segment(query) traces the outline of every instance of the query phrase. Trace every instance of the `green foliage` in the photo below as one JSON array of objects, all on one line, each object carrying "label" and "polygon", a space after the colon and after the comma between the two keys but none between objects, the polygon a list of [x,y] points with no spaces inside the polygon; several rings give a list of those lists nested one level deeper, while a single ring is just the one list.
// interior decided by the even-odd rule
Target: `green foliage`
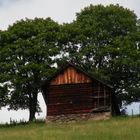
[{"label": "green foliage", "polygon": [[[92,73],[98,77],[107,81],[112,85],[113,85],[117,95],[123,100],[128,100],[129,88],[137,86],[139,79],[140,69],[139,71],[140,65],[139,61],[140,55],[140,49],[139,45],[140,37],[140,25],[135,14],[133,12],[118,5],[111,5],[107,6],[99,5],[95,6],[91,5],[88,7],[84,8],[81,12],[77,13],[77,18],[73,23],[64,25],[65,40],[68,40],[63,43],[63,51],[68,53],[67,59],[72,60],[79,64],[86,70]],[[138,87],[140,88],[139,84]],[[140,99],[140,94],[139,97]]]},{"label": "green foliage", "polygon": [[3,51],[2,53],[2,48],[3,48],[5,41],[4,42],[5,37],[4,39],[5,35],[4,35],[5,33],[1,31],[0,31],[0,109],[8,104],[8,92],[9,92],[7,84],[8,83],[4,83],[8,78],[7,72],[5,71],[9,66],[9,64],[4,63],[6,54],[2,55]]},{"label": "green foliage", "polygon": [[0,86],[0,110],[1,108],[1,107],[5,107],[8,103],[8,91],[7,87],[8,89],[7,85],[2,85],[4,86]]},{"label": "green foliage", "polygon": [[41,90],[41,86],[42,80],[48,77],[52,74],[54,70],[53,65],[55,62],[55,57],[59,52],[58,41],[59,29],[59,25],[55,22],[49,18],[47,19],[41,19],[35,18],[37,19],[31,20],[28,19],[19,21],[8,28],[8,29],[5,33],[4,37],[1,39],[5,40],[5,42],[0,52],[1,54],[1,58],[5,58],[1,62],[1,67],[4,72],[5,70],[5,74],[1,74],[1,77],[6,77],[4,82],[10,81],[9,82],[9,88],[12,89],[10,93],[10,97],[9,101],[10,109],[17,109],[21,108],[24,109],[29,108],[31,114],[35,114],[35,112],[40,108],[35,108],[38,106],[37,103],[37,98],[38,92],[42,91]]}]

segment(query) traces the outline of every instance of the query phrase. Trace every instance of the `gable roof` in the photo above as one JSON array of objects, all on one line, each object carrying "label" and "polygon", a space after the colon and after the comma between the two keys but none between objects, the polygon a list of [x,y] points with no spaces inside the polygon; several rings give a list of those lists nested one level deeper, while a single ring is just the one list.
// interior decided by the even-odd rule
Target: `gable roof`
[{"label": "gable roof", "polygon": [[72,63],[68,62],[66,62],[63,66],[62,65],[60,69],[59,67],[55,74],[51,76],[51,77],[44,81],[42,87],[44,87],[44,85],[49,84],[54,78],[65,70],[69,67],[70,67],[70,66],[74,68],[88,77],[96,81],[101,83],[106,86],[110,88],[114,88],[112,86],[97,78],[93,75],[90,74],[84,70],[80,67]]}]

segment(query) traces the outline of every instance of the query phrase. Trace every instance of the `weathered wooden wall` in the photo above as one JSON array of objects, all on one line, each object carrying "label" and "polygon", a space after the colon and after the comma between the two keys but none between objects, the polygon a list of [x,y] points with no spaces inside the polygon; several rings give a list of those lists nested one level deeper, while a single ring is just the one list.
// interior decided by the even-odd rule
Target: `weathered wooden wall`
[{"label": "weathered wooden wall", "polygon": [[93,97],[92,97],[94,102],[94,106],[93,110],[97,110],[110,108],[111,106],[111,89],[108,87],[104,85],[99,82],[94,82],[92,89],[93,87]]},{"label": "weathered wooden wall", "polygon": [[[47,114],[48,116],[55,115],[63,114],[88,113],[94,111],[103,110],[108,108],[106,107],[110,107],[110,91],[105,87],[99,84],[98,86],[101,86],[95,88],[92,83],[83,83],[81,84],[74,84],[58,85],[51,85],[48,92],[47,97]],[[99,89],[100,87],[100,91]],[[96,90],[97,89],[99,90]]]},{"label": "weathered wooden wall", "polygon": [[67,68],[64,72],[63,70],[63,73],[61,73],[56,77],[52,80],[50,84],[53,85],[67,84],[71,84],[76,83],[74,84],[79,83],[87,83],[91,82],[90,78],[83,74],[84,73],[77,72],[77,70],[72,67]]},{"label": "weathered wooden wall", "polygon": [[66,84],[68,85],[54,86],[50,86],[49,90],[48,99],[47,103],[48,101],[47,111],[48,115],[68,114],[75,113],[84,113],[89,112],[92,108],[92,85],[90,84],[75,84],[77,85],[71,84]]}]

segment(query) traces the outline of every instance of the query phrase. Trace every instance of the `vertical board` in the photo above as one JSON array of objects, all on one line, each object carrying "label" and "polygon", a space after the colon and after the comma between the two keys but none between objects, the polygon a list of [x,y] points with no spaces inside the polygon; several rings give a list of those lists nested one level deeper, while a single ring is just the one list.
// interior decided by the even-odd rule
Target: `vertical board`
[{"label": "vertical board", "polygon": [[78,73],[76,69],[72,67],[68,67],[65,71],[62,71],[64,72],[59,74],[55,77],[54,77],[50,83],[50,85],[54,85],[67,84],[72,84],[83,83],[87,83],[91,82],[91,79],[86,75],[83,73],[79,72]]}]

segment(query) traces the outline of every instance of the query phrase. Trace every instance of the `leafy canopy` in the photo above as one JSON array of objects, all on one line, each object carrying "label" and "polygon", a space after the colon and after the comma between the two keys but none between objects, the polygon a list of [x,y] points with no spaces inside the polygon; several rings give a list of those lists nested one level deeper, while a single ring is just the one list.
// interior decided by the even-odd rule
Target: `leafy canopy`
[{"label": "leafy canopy", "polygon": [[67,54],[66,59],[74,61],[80,65],[85,69],[94,74],[98,77],[107,81],[114,86],[116,94],[123,100],[128,100],[127,97],[134,99],[129,93],[130,88],[132,92],[132,88],[136,87],[140,88],[137,84],[139,80],[139,69],[140,65],[139,62],[140,54],[140,50],[139,46],[140,36],[139,23],[135,14],[131,11],[118,5],[111,5],[107,6],[99,5],[95,6],[91,5],[84,8],[81,12],[77,13],[77,17],[75,21],[70,24],[65,24],[63,28],[65,35],[65,40],[63,43],[63,51]]},{"label": "leafy canopy", "polygon": [[10,89],[12,89],[10,93],[10,100],[9,104],[11,109],[17,109],[21,108],[24,109],[29,108],[30,112],[33,111],[33,114],[35,114],[37,107],[36,109],[37,103],[37,96],[41,89],[41,84],[43,79],[50,76],[51,74],[54,70],[53,65],[55,62],[55,57],[59,52],[58,41],[59,29],[59,25],[55,22],[49,18],[45,19],[41,19],[35,18],[37,19],[31,20],[28,19],[19,21],[13,25],[9,27],[7,31],[5,33],[5,37],[2,38],[5,39],[5,44],[1,49],[1,58],[5,58],[4,59],[1,63],[2,70],[6,72],[0,76],[6,76],[5,81],[5,82],[8,81],[8,85]]}]

